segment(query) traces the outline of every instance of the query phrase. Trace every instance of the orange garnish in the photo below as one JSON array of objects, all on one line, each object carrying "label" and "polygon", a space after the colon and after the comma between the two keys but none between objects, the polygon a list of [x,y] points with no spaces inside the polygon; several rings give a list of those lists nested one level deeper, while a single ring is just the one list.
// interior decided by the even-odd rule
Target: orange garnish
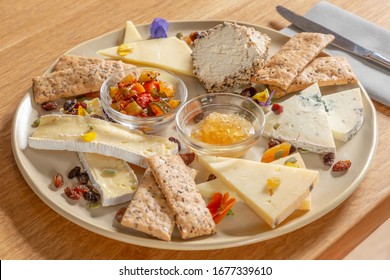
[{"label": "orange garnish", "polygon": [[236,200],[235,198],[229,198],[230,196],[228,192],[226,192],[223,196],[222,193],[215,193],[212,197],[210,201],[207,206],[212,216],[215,223],[217,224],[227,215],[229,211],[233,206],[235,204]]}]

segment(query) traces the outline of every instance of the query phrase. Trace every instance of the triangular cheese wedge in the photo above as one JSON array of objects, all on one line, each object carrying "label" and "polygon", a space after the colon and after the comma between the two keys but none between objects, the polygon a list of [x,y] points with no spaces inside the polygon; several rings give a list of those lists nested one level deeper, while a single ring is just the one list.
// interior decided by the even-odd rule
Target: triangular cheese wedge
[{"label": "triangular cheese wedge", "polygon": [[[292,167],[290,168],[295,168],[297,167],[300,168],[306,169],[306,166],[300,154],[298,152],[282,158],[281,158],[272,162],[272,164],[276,164],[285,165],[286,161],[290,161],[291,162],[294,160],[296,160],[295,165],[296,167]],[[309,191],[309,193],[296,210],[303,210],[307,211],[311,209],[311,194]]]},{"label": "triangular cheese wedge", "polygon": [[330,124],[329,118],[322,100],[320,90],[317,84],[314,84],[297,95],[293,96],[281,103],[284,109],[282,113],[278,115],[271,111],[266,114],[266,120],[263,135],[265,137],[273,138],[288,142],[296,147],[317,153],[327,153],[331,152],[335,153],[336,149]]},{"label": "triangular cheese wedge", "polygon": [[361,96],[361,92],[359,88],[352,89],[327,95],[322,97],[329,116],[330,124],[333,134],[334,138],[341,141],[347,142],[354,137],[361,127],[363,123],[364,119],[364,108]]},{"label": "triangular cheese wedge", "polygon": [[131,50],[131,52],[124,56],[118,55],[118,47],[114,47],[106,49],[100,50],[96,53],[100,55],[107,56],[114,59],[122,60],[127,63],[132,63],[158,67],[164,68],[170,70],[192,76],[194,77],[192,60],[191,56],[192,52],[191,48],[183,41],[175,37],[167,37],[169,38],[152,39],[128,43],[126,44]]},{"label": "triangular cheese wedge", "polygon": [[132,21],[126,21],[126,27],[125,32],[124,39],[123,43],[125,44],[129,43],[143,40],[143,39],[134,25]]},{"label": "triangular cheese wedge", "polygon": [[[213,173],[229,187],[238,193],[242,200],[246,202],[267,224],[274,228],[289,216],[299,206],[319,180],[319,172],[311,170],[298,168],[293,168],[270,163],[257,162],[248,160],[222,157],[206,156],[198,156],[199,161],[211,172]],[[272,195],[267,184],[267,180],[274,177],[278,178],[280,182],[279,186],[273,189]]]},{"label": "triangular cheese wedge", "polygon": [[[197,183],[197,187],[201,194],[204,199],[211,199],[214,193],[218,192],[223,193],[229,192],[231,197],[235,197],[237,202],[242,201],[238,194],[233,190],[226,185],[221,179],[217,178],[216,179],[198,184]],[[299,153],[295,153],[285,157],[281,158],[272,162],[274,164],[285,165],[286,161],[291,160],[289,161],[296,160],[295,165],[296,167],[291,167],[292,168],[301,168],[305,169],[306,167],[304,161]],[[307,211],[311,209],[311,194],[309,193],[296,210],[303,210]]]}]

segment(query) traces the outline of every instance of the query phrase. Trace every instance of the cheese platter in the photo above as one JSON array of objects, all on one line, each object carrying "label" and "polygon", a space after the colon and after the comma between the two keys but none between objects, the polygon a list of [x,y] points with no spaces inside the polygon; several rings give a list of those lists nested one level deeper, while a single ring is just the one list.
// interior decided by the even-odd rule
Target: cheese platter
[{"label": "cheese platter", "polygon": [[[35,193],[52,209],[71,221],[91,231],[116,240],[138,245],[163,249],[186,250],[203,250],[233,247],[254,243],[276,237],[298,229],[318,219],[339,205],[356,190],[368,170],[376,149],[377,133],[375,109],[362,85],[356,84],[329,86],[320,89],[324,98],[331,93],[360,88],[364,122],[361,126],[347,142],[336,139],[334,143],[338,159],[349,159],[353,164],[346,174],[333,173],[328,166],[324,165],[319,154],[307,152],[301,154],[307,169],[318,171],[319,181],[311,192],[311,211],[295,211],[275,228],[270,227],[248,204],[239,199],[233,209],[234,215],[227,216],[217,227],[217,233],[212,235],[183,240],[177,230],[173,232],[172,239],[168,242],[151,237],[141,232],[123,226],[115,222],[115,213],[127,203],[93,209],[85,207],[84,201],[69,201],[62,192],[50,187],[53,175],[58,172],[65,174],[76,165],[81,165],[79,156],[76,152],[36,149],[29,146],[29,138],[35,130],[31,125],[44,112],[41,107],[34,102],[31,88],[21,101],[15,115],[12,133],[12,146],[16,162],[25,179]],[[68,51],[66,54],[96,58],[106,58],[101,51],[121,45],[125,36],[125,29],[120,29],[90,40]],[[185,22],[170,22],[168,35],[174,36],[178,33],[188,34],[194,31],[206,31],[224,22],[220,21],[187,21]],[[246,23],[237,24],[251,27],[269,36],[271,42],[269,48],[270,57],[276,53],[290,38],[278,32],[262,27]],[[193,74],[175,72],[187,87],[189,99],[208,93],[203,86]],[[242,158],[246,160],[259,161],[267,148],[267,139],[263,137]],[[199,184],[205,182],[211,172],[196,160],[191,166],[199,171],[195,181]],[[177,137],[175,124],[173,123],[157,134],[164,137]],[[135,27],[144,40],[150,35],[149,24]],[[140,180],[144,171],[143,168],[134,166],[134,170]],[[284,103],[291,96],[285,96],[281,99]],[[55,61],[49,69],[48,74],[56,65]],[[167,56],[176,54],[167,52]]]}]

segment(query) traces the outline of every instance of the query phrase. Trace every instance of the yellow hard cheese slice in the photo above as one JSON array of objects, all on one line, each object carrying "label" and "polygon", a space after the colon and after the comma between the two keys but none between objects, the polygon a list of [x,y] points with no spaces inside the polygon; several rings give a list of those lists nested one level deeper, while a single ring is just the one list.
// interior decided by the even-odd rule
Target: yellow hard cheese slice
[{"label": "yellow hard cheese slice", "polygon": [[138,31],[134,25],[132,21],[126,21],[126,27],[125,32],[124,39],[123,43],[125,44],[129,43],[143,40],[141,36]]},{"label": "yellow hard cheese slice", "polygon": [[[304,162],[300,154],[298,153],[294,153],[294,154],[281,158],[272,162],[272,164],[275,164],[286,165],[286,162],[290,161],[291,163],[294,158],[296,160],[295,165],[299,168],[306,169],[305,163]],[[311,196],[310,191],[309,193],[296,210],[310,210],[311,208]],[[296,167],[291,167],[294,168]]]},{"label": "yellow hard cheese slice", "polygon": [[[206,156],[198,156],[199,160],[208,170],[214,174],[227,185],[238,193],[242,200],[246,202],[249,206],[273,228],[274,228],[290,215],[299,206],[319,180],[319,175],[318,171],[298,168],[293,168],[275,164],[258,162],[247,160],[222,157]],[[270,195],[267,179],[275,177],[280,179],[280,184]]]},{"label": "yellow hard cheese slice", "polygon": [[132,51],[124,56],[118,55],[118,47],[114,47],[98,51],[97,53],[101,55],[110,57],[111,58],[123,60],[125,62],[152,66],[164,68],[170,70],[188,75],[194,76],[193,72],[193,68],[191,55],[192,51],[188,45],[183,41],[175,37],[167,37],[169,38],[152,39],[128,43],[126,45]]},{"label": "yellow hard cheese slice", "polygon": [[[218,178],[213,180],[204,182],[196,185],[201,194],[203,198],[208,199],[212,197],[214,193],[219,192],[223,194],[229,191],[230,197],[236,198],[236,201],[242,201],[238,194],[233,190],[226,185],[221,179]],[[287,161],[296,160],[295,164],[296,167],[305,169],[306,167],[304,161],[299,153],[295,153],[288,156],[271,162],[274,164],[285,165]],[[311,195],[309,190],[309,193],[296,210],[306,210],[306,211],[311,209]],[[294,166],[290,168],[295,168]]]}]

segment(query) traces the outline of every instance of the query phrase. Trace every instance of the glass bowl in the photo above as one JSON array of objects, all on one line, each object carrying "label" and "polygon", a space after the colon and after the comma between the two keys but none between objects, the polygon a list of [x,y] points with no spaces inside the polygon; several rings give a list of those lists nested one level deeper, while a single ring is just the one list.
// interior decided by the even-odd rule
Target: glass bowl
[{"label": "glass bowl", "polygon": [[[207,94],[196,97],[186,102],[176,114],[176,128],[179,139],[197,154],[232,157],[240,157],[250,148],[255,144],[262,134],[265,121],[265,114],[260,106],[248,98],[238,94],[228,93],[216,93],[212,94]],[[233,115],[237,114],[247,120],[252,126],[250,135],[243,141],[232,144],[208,144],[192,137],[192,133],[197,124],[213,112],[216,112],[227,115]],[[224,127],[223,121],[219,127],[219,131],[223,131]]]},{"label": "glass bowl", "polygon": [[[100,89],[100,97],[103,109],[106,115],[114,121],[131,129],[137,129],[149,134],[152,134],[160,131],[174,121],[176,113],[184,104],[187,99],[188,93],[186,86],[180,78],[174,74],[165,70],[149,67],[134,67],[116,73],[105,80]],[[138,78],[140,74],[143,70],[150,71],[157,71],[160,75],[156,78],[159,80],[169,82],[174,86],[174,95],[173,99],[180,100],[180,105],[170,112],[160,116],[151,116],[143,117],[127,115],[116,110],[111,107],[112,100],[110,96],[109,91],[111,86],[117,86],[119,81],[128,74],[135,73]]]}]

